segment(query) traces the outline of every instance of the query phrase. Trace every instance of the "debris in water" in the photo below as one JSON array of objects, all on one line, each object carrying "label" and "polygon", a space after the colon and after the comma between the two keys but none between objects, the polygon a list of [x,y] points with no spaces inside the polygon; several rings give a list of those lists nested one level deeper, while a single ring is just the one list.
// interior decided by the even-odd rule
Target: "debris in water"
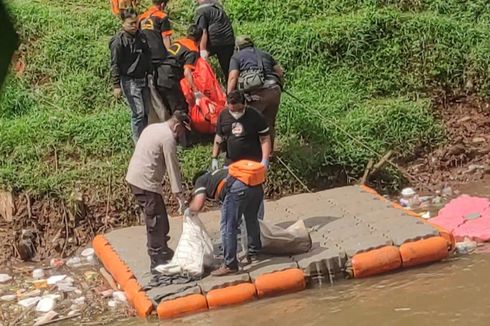
[{"label": "debris in water", "polygon": [[54,285],[59,282],[65,279],[66,277],[66,275],[56,275],[49,277],[47,280],[48,285]]},{"label": "debris in water", "polygon": [[44,270],[40,268],[36,269],[35,268],[32,272],[32,275],[33,279],[38,280],[43,279],[45,276]]},{"label": "debris in water", "polygon": [[58,313],[54,311],[50,311],[48,312],[42,316],[36,319],[35,320],[34,326],[37,326],[44,325],[51,321],[58,316]]},{"label": "debris in water", "polygon": [[55,306],[56,302],[54,298],[50,297],[47,297],[43,298],[38,302],[36,307],[36,311],[41,312],[48,312],[53,310]]},{"label": "debris in water", "polygon": [[0,283],[5,283],[13,279],[12,278],[10,275],[6,274],[0,274]]},{"label": "debris in water", "polygon": [[17,296],[15,295],[5,295],[1,297],[0,296],[0,301],[7,302],[11,302],[16,300],[17,298]]},{"label": "debris in water", "polygon": [[41,297],[37,296],[38,297],[33,297],[24,299],[19,301],[18,302],[19,305],[25,308],[28,308],[33,306],[37,304],[41,299]]}]

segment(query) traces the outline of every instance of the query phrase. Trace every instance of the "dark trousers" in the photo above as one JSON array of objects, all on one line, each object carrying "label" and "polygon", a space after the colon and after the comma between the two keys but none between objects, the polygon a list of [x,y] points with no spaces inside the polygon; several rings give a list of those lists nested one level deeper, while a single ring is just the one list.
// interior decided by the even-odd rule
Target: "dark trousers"
[{"label": "dark trousers", "polygon": [[147,86],[147,78],[131,78],[122,76],[120,82],[123,93],[132,111],[131,124],[133,135],[133,140],[136,144],[140,135],[148,123],[148,115],[150,106],[151,106],[149,90]]},{"label": "dark trousers", "polygon": [[232,55],[233,57],[235,47],[233,46],[235,45],[225,45],[221,46],[215,46],[211,47],[210,52],[211,55],[216,54],[222,71],[226,82],[228,80],[229,68]]},{"label": "dark trousers", "polygon": [[261,248],[260,231],[260,226],[258,220],[258,214],[259,208],[263,200],[263,190],[262,186],[249,187],[236,179],[230,187],[225,197],[221,211],[221,231],[225,265],[232,269],[238,269],[237,248],[237,244],[238,226],[243,215],[247,232],[248,250],[248,255],[257,255]]},{"label": "dark trousers", "polygon": [[274,86],[260,89],[249,92],[248,97],[247,104],[255,108],[264,115],[268,123],[270,129],[270,133],[272,146],[272,151],[274,148],[275,131],[276,117],[279,109],[281,96],[281,90],[280,86],[276,85]]},{"label": "dark trousers", "polygon": [[157,90],[161,97],[165,106],[170,109],[172,115],[175,111],[182,111],[188,113],[189,108],[185,97],[182,91],[178,82],[173,83],[168,83],[167,86],[157,86]]},{"label": "dark trousers", "polygon": [[138,202],[144,213],[147,233],[147,248],[148,254],[151,258],[163,255],[168,252],[167,240],[168,242],[169,223],[165,205],[161,194],[141,189],[138,187],[131,185],[131,190]]}]

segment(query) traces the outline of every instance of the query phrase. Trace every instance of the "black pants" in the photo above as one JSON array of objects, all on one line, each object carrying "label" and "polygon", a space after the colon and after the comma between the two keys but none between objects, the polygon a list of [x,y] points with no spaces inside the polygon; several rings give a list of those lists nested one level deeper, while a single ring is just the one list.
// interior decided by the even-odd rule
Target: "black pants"
[{"label": "black pants", "polygon": [[173,114],[174,112],[179,110],[188,113],[189,108],[185,97],[180,87],[180,83],[167,83],[167,86],[157,86],[158,93],[159,93],[163,101],[165,106],[170,109],[170,113]]},{"label": "black pants", "polygon": [[211,47],[210,52],[211,55],[216,54],[222,71],[226,82],[228,79],[230,62],[232,57],[234,53],[234,45],[224,45],[222,46],[215,46]]},{"label": "black pants", "polygon": [[168,245],[167,245],[169,229],[169,223],[165,205],[162,196],[157,193],[141,189],[135,186],[131,185],[131,189],[144,213],[147,233],[147,247],[149,258],[164,254],[168,251]]}]

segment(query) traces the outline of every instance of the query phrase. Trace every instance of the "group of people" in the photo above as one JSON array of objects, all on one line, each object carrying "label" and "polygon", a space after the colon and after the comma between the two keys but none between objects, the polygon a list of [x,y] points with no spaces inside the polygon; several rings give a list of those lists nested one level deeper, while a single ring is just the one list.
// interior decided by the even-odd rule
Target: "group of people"
[{"label": "group of people", "polygon": [[[251,38],[247,36],[235,37],[231,23],[222,6],[216,0],[197,0],[195,23],[188,27],[186,37],[173,41],[170,21],[165,11],[168,0],[153,0],[153,6],[139,16],[132,7],[124,8],[120,13],[123,24],[122,30],[110,40],[111,60],[111,72],[116,96],[124,95],[132,111],[132,126],[135,149],[128,168],[126,179],[145,216],[148,253],[150,257],[150,270],[156,274],[155,267],[167,263],[172,258],[173,252],[168,246],[169,223],[164,201],[162,196],[164,174],[168,173],[172,192],[179,204],[179,211],[195,214],[203,209],[206,199],[221,201],[221,230],[224,264],[211,273],[217,277],[239,271],[239,262],[237,256],[237,233],[243,217],[247,235],[248,247],[246,262],[253,261],[261,250],[259,219],[260,211],[263,206],[263,183],[273,148],[275,121],[279,106],[282,86],[283,70],[269,53],[256,49]],[[192,122],[189,117],[187,103],[180,87],[180,80],[186,78],[197,100],[203,96],[195,86],[192,73],[199,56],[206,60],[212,55],[216,55],[226,81],[227,105],[218,117],[212,151],[210,169],[195,176],[191,198],[187,201],[183,194],[181,173],[176,153],[178,144],[185,146],[186,134],[191,130]],[[148,113],[152,106],[161,122],[148,125]],[[219,155],[225,151],[225,162],[223,167],[219,167]]]}]

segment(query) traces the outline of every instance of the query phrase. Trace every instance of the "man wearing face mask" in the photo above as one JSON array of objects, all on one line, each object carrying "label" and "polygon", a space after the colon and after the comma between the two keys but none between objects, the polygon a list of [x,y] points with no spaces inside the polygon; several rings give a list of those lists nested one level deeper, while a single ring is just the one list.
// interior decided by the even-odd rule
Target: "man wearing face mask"
[{"label": "man wearing face mask", "polygon": [[179,211],[183,212],[185,204],[182,188],[181,174],[176,153],[177,140],[181,139],[186,130],[190,130],[190,118],[181,111],[176,111],[171,119],[163,123],[157,123],[150,125],[144,129],[138,141],[133,155],[129,164],[126,180],[129,184],[133,193],[144,213],[147,232],[147,246],[150,259],[150,271],[155,274],[154,267],[167,263],[172,257],[174,252],[167,246],[169,227],[169,223],[165,205],[162,195],[164,174],[168,172],[171,185],[171,189],[179,204]]},{"label": "man wearing face mask", "polygon": [[226,165],[241,160],[250,160],[260,162],[267,168],[269,164],[269,157],[271,153],[271,146],[270,129],[264,116],[254,108],[245,104],[245,98],[243,93],[235,90],[229,93],[227,97],[228,107],[220,113],[217,123],[216,134],[213,146],[212,159],[212,170],[218,169],[218,156],[224,144],[226,144]]}]

